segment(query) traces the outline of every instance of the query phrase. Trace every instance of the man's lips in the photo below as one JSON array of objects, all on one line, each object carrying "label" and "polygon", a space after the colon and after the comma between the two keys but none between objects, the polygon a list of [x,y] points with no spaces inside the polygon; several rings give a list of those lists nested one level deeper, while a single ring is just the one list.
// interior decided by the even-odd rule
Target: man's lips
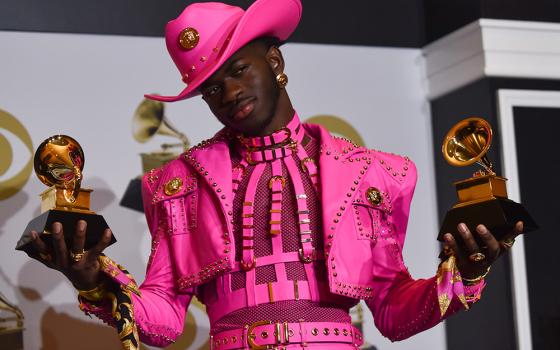
[{"label": "man's lips", "polygon": [[244,119],[253,111],[255,106],[253,98],[249,98],[244,101],[240,103],[233,109],[231,114],[232,118],[233,119],[237,121]]}]

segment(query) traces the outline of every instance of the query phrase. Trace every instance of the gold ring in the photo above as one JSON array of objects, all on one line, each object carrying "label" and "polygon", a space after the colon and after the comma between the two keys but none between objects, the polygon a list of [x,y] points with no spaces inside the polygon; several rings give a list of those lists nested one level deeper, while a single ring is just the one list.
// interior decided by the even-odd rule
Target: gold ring
[{"label": "gold ring", "polygon": [[515,239],[514,238],[510,238],[505,240],[501,242],[500,242],[502,247],[506,249],[508,249],[512,248],[513,244],[515,243]]},{"label": "gold ring", "polygon": [[85,254],[85,250],[83,248],[82,251],[78,253],[76,253],[70,252],[70,257],[73,261],[77,263],[78,262],[82,259]]},{"label": "gold ring", "polygon": [[52,257],[51,254],[47,253],[43,253],[39,252],[39,254],[40,258],[46,261],[52,261]]},{"label": "gold ring", "polygon": [[474,262],[479,262],[485,259],[486,259],[486,257],[483,253],[477,252],[478,253],[474,253],[470,255],[469,254],[469,259]]}]

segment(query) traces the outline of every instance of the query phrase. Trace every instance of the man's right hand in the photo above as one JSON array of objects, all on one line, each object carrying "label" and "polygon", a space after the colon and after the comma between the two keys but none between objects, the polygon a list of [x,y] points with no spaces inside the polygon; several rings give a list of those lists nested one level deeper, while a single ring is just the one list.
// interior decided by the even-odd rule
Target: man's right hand
[{"label": "man's right hand", "polygon": [[104,277],[100,270],[98,258],[103,251],[109,244],[111,239],[112,233],[110,229],[105,230],[99,242],[91,249],[84,252],[87,225],[85,221],[81,220],[77,223],[70,250],[68,250],[64,237],[63,228],[60,222],[53,223],[52,228],[52,246],[47,245],[36,231],[31,231],[32,239],[32,244],[39,253],[39,255],[33,257],[52,269],[55,269],[61,272],[71,281],[75,288],[82,290],[89,290],[94,288],[99,285]]}]

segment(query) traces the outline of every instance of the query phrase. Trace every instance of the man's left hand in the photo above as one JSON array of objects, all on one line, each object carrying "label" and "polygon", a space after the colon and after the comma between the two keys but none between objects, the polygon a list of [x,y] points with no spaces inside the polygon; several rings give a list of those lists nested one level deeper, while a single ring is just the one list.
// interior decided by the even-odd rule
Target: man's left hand
[{"label": "man's left hand", "polygon": [[481,238],[482,246],[478,245],[472,233],[464,223],[458,224],[458,238],[454,238],[452,234],[448,233],[444,234],[444,251],[449,249],[454,252],[457,260],[457,265],[462,277],[469,279],[474,279],[485,274],[488,269],[495,260],[503,253],[512,246],[514,238],[523,232],[523,222],[519,221],[516,224],[511,233],[505,236],[503,240],[498,241],[484,225],[477,225],[475,234]]}]

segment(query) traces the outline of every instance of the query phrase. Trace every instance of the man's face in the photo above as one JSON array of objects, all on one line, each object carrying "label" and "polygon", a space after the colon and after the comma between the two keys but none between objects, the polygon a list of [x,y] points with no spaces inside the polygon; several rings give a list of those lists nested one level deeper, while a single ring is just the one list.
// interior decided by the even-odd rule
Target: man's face
[{"label": "man's face", "polygon": [[226,126],[246,135],[257,135],[273,118],[277,107],[280,90],[276,82],[272,65],[276,63],[275,58],[270,59],[270,52],[278,49],[274,48],[268,49],[266,45],[258,40],[246,45],[229,58],[218,70],[201,85],[200,89],[203,98],[219,121]]}]

